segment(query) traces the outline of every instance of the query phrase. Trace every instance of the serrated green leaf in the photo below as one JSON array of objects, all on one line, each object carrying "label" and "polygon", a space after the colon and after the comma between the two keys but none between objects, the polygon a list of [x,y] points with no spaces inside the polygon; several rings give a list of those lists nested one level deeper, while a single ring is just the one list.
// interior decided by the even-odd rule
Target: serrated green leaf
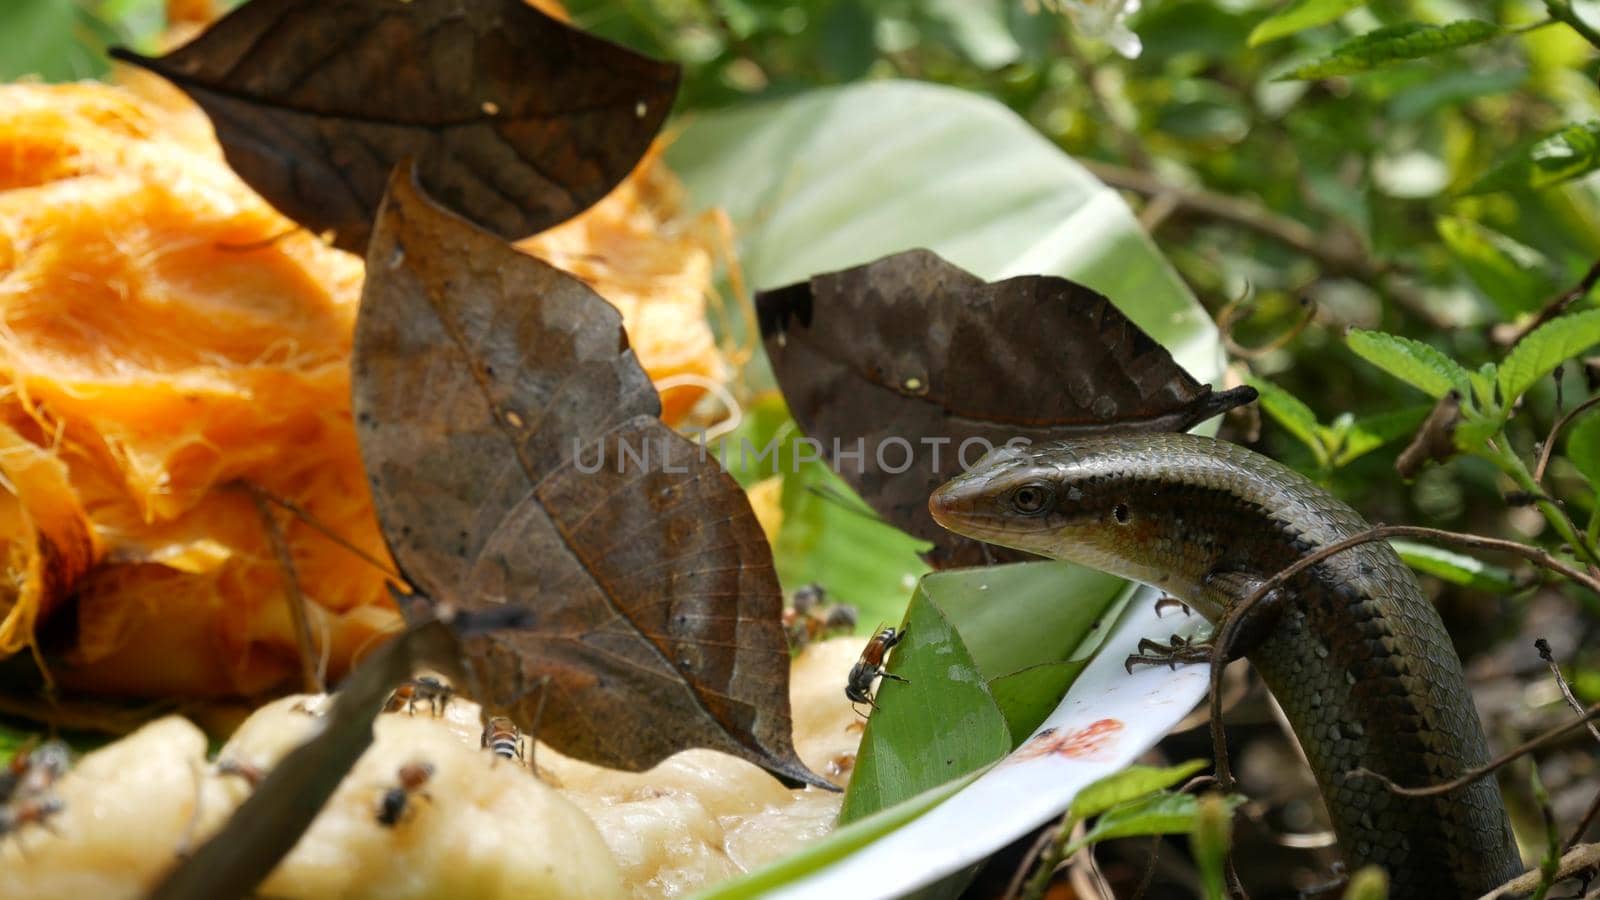
[{"label": "serrated green leaf", "polygon": [[1252,377],[1246,379],[1247,383],[1257,389],[1260,406],[1275,421],[1310,449],[1320,465],[1328,465],[1327,449],[1321,436],[1319,424],[1314,412],[1300,400],[1279,386],[1263,379]]},{"label": "serrated green leaf", "polygon": [[1472,194],[1523,188],[1539,189],[1584,175],[1600,166],[1600,119],[1569,125],[1514,152],[1471,185],[1465,193]]},{"label": "serrated green leaf", "polygon": [[1476,589],[1503,593],[1515,590],[1521,586],[1510,570],[1484,562],[1470,556],[1430,545],[1397,540],[1390,543],[1403,561],[1414,570],[1437,577],[1451,583]]},{"label": "serrated green leaf", "polygon": [[1600,342],[1600,310],[1590,310],[1553,319],[1534,330],[1517,343],[1501,364],[1498,377],[1503,403],[1508,407],[1538,381],[1552,372],[1558,365]]},{"label": "serrated green leaf", "polygon": [[1206,760],[1195,759],[1170,767],[1157,767],[1134,765],[1090,784],[1080,791],[1071,803],[1071,813],[1075,818],[1084,819],[1103,813],[1114,807],[1181,783],[1207,766]]},{"label": "serrated green leaf", "polygon": [[1333,466],[1343,466],[1362,456],[1391,442],[1408,437],[1416,432],[1432,408],[1426,405],[1418,405],[1391,412],[1374,415],[1353,420],[1343,432],[1343,441],[1334,455]]},{"label": "serrated green leaf", "polygon": [[1591,410],[1568,427],[1565,446],[1567,457],[1595,490],[1600,493],[1600,410]]},{"label": "serrated green leaf", "polygon": [[1499,432],[1504,425],[1504,421],[1478,416],[1465,418],[1457,424],[1452,436],[1453,442],[1458,450],[1465,453],[1475,453],[1482,449],[1490,438]]},{"label": "serrated green leaf", "polygon": [[1248,46],[1255,47],[1315,27],[1335,21],[1351,10],[1365,5],[1369,0],[1295,0],[1290,5],[1255,26],[1248,38]]},{"label": "serrated green leaf", "polygon": [[[1159,834],[1186,833],[1192,829],[1199,800],[1194,795],[1163,792],[1110,809],[1100,816],[1085,834],[1066,848],[1068,857],[1084,846],[1115,838]],[[1235,809],[1245,801],[1240,795],[1230,795],[1225,799],[1230,810]]]},{"label": "serrated green leaf", "polygon": [[1536,309],[1559,288],[1547,259],[1537,251],[1493,230],[1468,219],[1444,216],[1436,221],[1438,233],[1456,260],[1472,280],[1507,318]]},{"label": "serrated green leaf", "polygon": [[1436,348],[1409,338],[1364,329],[1351,329],[1346,336],[1346,342],[1353,352],[1392,375],[1418,388],[1433,397],[1440,398],[1454,388],[1465,398],[1471,396],[1469,372]]},{"label": "serrated green leaf", "polygon": [[1480,408],[1491,409],[1502,406],[1509,407],[1510,400],[1502,395],[1497,395],[1497,388],[1500,384],[1497,368],[1493,362],[1485,362],[1476,370],[1468,374],[1473,390],[1473,397]]},{"label": "serrated green leaf", "polygon": [[1276,80],[1311,80],[1337,75],[1356,74],[1398,62],[1425,58],[1463,47],[1484,42],[1501,35],[1503,31],[1495,24],[1479,20],[1468,19],[1437,26],[1418,23],[1408,23],[1379,29],[1350,39],[1336,46],[1329,55],[1293,70]]}]

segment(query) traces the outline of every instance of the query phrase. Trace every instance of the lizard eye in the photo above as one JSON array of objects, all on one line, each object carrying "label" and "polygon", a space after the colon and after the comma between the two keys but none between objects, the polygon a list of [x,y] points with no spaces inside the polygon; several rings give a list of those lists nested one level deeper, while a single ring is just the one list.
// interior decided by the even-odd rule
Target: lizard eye
[{"label": "lizard eye", "polygon": [[1019,513],[1025,515],[1036,515],[1046,511],[1049,507],[1053,498],[1053,490],[1047,486],[1039,484],[1029,484],[1018,488],[1013,492],[1010,498],[1011,505]]},{"label": "lizard eye", "polygon": [[1113,517],[1117,523],[1125,525],[1129,523],[1130,519],[1130,513],[1126,504],[1118,503],[1113,508]]}]

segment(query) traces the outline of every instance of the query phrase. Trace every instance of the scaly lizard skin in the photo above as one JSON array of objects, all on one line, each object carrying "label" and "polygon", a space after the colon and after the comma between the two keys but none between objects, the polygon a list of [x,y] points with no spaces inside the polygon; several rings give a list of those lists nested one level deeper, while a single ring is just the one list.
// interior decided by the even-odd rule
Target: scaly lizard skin
[{"label": "scaly lizard skin", "polygon": [[[1282,585],[1244,621],[1240,647],[1281,704],[1312,766],[1349,868],[1378,863],[1390,872],[1392,898],[1477,897],[1523,871],[1496,780],[1489,776],[1439,798],[1409,799],[1392,794],[1376,779],[1351,777],[1351,770],[1365,767],[1407,787],[1441,783],[1488,761],[1487,742],[1450,637],[1410,571],[1386,543],[1374,541],[1331,556]],[[929,510],[944,527],[969,537],[1081,564],[1159,587],[1217,623],[1264,581],[1318,548],[1369,529],[1357,512],[1299,474],[1267,458],[1226,442],[1183,433],[1102,437],[1019,449],[1001,448],[933,494]]]}]

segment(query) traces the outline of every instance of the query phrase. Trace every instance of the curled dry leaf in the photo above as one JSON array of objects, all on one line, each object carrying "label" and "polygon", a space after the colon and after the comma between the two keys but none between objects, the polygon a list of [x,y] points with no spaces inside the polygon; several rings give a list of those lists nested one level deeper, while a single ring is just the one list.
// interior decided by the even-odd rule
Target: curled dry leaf
[{"label": "curled dry leaf", "polygon": [[1248,386],[1217,393],[1192,378],[1103,295],[1064,278],[1025,275],[990,284],[926,250],[913,250],[757,295],[758,316],[766,348],[792,414],[849,483],[891,524],[934,544],[929,561],[938,566],[968,565],[1006,555],[942,530],[927,513],[927,499],[933,489],[977,461],[985,450],[1016,440],[1047,441],[1079,434],[1133,431],[1181,431],[1256,397]]},{"label": "curled dry leaf", "polygon": [[188,44],[158,59],[118,49],[112,54],[170,79],[193,97],[210,115],[231,166],[274,206],[312,231],[333,231],[336,246],[360,253],[390,172],[400,160],[415,157],[423,184],[449,207],[509,239],[531,234],[569,218],[601,198],[633,169],[664,121],[676,91],[679,70],[573,29],[518,0],[251,0]]},{"label": "curled dry leaf", "polygon": [[684,748],[702,746],[737,755],[793,780],[823,785],[794,755],[787,695],[788,657],[780,623],[782,601],[768,545],[743,491],[715,462],[659,421],[660,400],[630,349],[617,312],[580,281],[437,208],[411,179],[397,172],[375,226],[354,350],[353,407],[380,522],[408,579],[434,600],[469,610],[513,602],[531,605],[536,620],[527,632],[485,636],[468,643],[478,700],[529,728],[545,691],[538,737],[564,753],[622,769],[641,770]]}]

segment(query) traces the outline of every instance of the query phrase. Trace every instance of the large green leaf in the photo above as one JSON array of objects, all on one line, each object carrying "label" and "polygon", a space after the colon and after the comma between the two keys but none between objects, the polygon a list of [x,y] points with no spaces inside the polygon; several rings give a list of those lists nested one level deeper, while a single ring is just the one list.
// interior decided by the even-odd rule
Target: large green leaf
[{"label": "large green leaf", "polygon": [[775,564],[782,583],[790,588],[811,583],[822,585],[833,600],[854,605],[858,611],[858,629],[864,633],[880,622],[898,621],[917,579],[929,570],[916,553],[926,545],[885,523],[853,493],[847,484],[823,464],[811,461],[784,477],[782,499],[783,523],[774,547]]},{"label": "large green leaf", "polygon": [[1418,23],[1407,23],[1379,29],[1350,39],[1338,45],[1326,56],[1296,68],[1282,76],[1279,80],[1311,80],[1337,75],[1357,74],[1394,63],[1429,57],[1462,47],[1485,42],[1501,35],[1503,31],[1494,23],[1469,19],[1438,26]]},{"label": "large green leaf", "polygon": [[1222,369],[1220,349],[1212,322],[1145,235],[1123,200],[1001,104],[960,90],[915,82],[880,81],[803,93],[788,99],[691,117],[668,152],[668,161],[684,180],[695,206],[722,206],[733,220],[742,267],[756,287],[777,287],[915,247],[926,247],[987,281],[1019,274],[1054,274],[1076,279],[1105,294],[1202,381],[1215,379]]},{"label": "large green leaf", "polygon": [[1007,723],[960,636],[938,603],[920,589],[912,599],[905,623],[906,636],[892,654],[888,670],[906,680],[883,679],[878,688],[875,709],[869,719],[839,819],[841,824],[855,821],[972,772],[1003,757],[1013,747]]},{"label": "large green leaf", "polygon": [[1121,580],[1095,571],[1063,563],[1041,562],[932,573],[918,587],[941,607],[955,625],[1010,728],[1013,747],[1025,739],[1056,706],[1060,698],[1098,648],[1131,592]]},{"label": "large green leaf", "polygon": [[1558,365],[1600,342],[1600,310],[1590,310],[1556,318],[1534,330],[1517,343],[1500,365],[1498,376],[1503,402],[1508,406],[1540,379],[1551,373]]},{"label": "large green leaf", "polygon": [[1569,125],[1513,153],[1467,188],[1467,193],[1481,193],[1522,188],[1538,189],[1585,175],[1600,166],[1600,119]]},{"label": "large green leaf", "polygon": [[1335,21],[1351,10],[1364,6],[1369,0],[1293,0],[1287,7],[1256,25],[1249,35],[1248,46],[1255,47],[1315,27]]},{"label": "large green leaf", "polygon": [[[808,92],[782,100],[689,117],[667,156],[698,207],[721,206],[733,220],[741,266],[752,285],[772,288],[922,245],[987,280],[1019,274],[1056,274],[1077,279],[1106,294],[1202,381],[1221,375],[1220,347],[1211,321],[1152,245],[1118,194],[1100,183],[1005,107],[970,93],[921,83],[882,81]],[[866,625],[902,607],[923,567],[914,557],[915,542],[836,498],[852,494],[820,467],[784,465],[784,522],[774,552],[785,585],[819,581],[840,599],[863,607]]]}]

